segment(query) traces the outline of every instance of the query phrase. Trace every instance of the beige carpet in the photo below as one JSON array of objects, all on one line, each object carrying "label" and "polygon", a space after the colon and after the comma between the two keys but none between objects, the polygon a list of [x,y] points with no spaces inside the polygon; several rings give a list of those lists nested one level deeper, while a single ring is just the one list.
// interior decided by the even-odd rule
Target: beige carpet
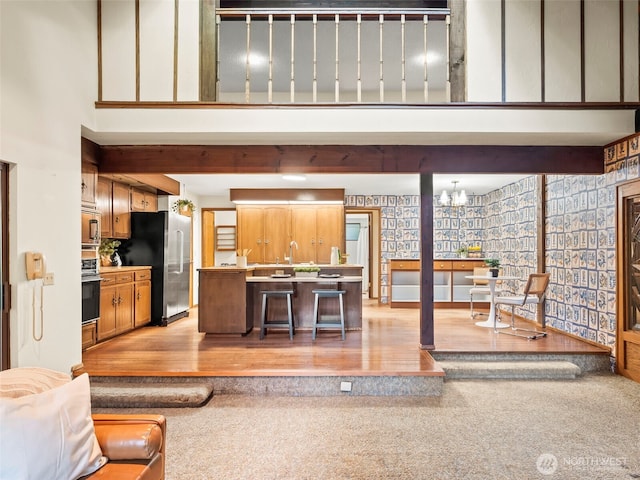
[{"label": "beige carpet", "polygon": [[[167,480],[218,479],[506,479],[612,480],[640,478],[640,384],[614,375],[589,375],[572,381],[536,380],[456,380],[446,382],[442,397],[291,397],[217,396],[202,408],[154,409],[168,417]],[[141,409],[100,410],[118,413],[151,410]]]}]

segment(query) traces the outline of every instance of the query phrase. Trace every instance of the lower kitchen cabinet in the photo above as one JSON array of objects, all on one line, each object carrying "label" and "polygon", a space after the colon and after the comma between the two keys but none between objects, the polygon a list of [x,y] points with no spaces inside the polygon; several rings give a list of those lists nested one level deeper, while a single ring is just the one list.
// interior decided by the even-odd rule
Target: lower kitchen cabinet
[{"label": "lower kitchen cabinet", "polygon": [[82,351],[96,344],[97,340],[96,322],[90,322],[92,323],[82,324]]},{"label": "lower kitchen cabinet", "polygon": [[130,331],[134,328],[149,323],[151,307],[151,295],[150,268],[136,271],[123,271],[115,273],[101,273],[102,281],[100,296],[100,317],[97,322],[97,341],[102,341],[117,335]]},{"label": "lower kitchen cabinet", "polygon": [[390,260],[390,307],[417,308],[420,306],[420,291],[421,285],[420,260]]},{"label": "lower kitchen cabinet", "polygon": [[[473,274],[473,268],[486,266],[483,260],[451,259],[445,260],[434,260],[433,267],[433,300],[435,308],[452,308],[467,307],[469,303],[469,291],[473,286],[473,281],[465,277]],[[420,306],[420,291],[421,277],[419,260],[403,260],[395,259],[390,261],[390,307],[412,307],[416,308]]]},{"label": "lower kitchen cabinet", "polygon": [[150,270],[135,271],[134,296],[134,327],[139,327],[150,323],[151,319],[151,282],[150,280],[151,274]]}]

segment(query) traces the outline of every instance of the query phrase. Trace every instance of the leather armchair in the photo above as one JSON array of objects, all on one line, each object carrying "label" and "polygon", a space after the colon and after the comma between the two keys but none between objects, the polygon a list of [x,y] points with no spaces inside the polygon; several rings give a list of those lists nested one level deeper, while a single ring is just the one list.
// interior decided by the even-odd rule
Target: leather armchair
[{"label": "leather armchair", "polygon": [[109,458],[109,462],[93,474],[83,478],[94,480],[116,479],[121,480],[131,479],[142,480],[164,480],[165,474],[166,421],[164,416],[149,414],[92,414],[96,435],[104,456]]}]

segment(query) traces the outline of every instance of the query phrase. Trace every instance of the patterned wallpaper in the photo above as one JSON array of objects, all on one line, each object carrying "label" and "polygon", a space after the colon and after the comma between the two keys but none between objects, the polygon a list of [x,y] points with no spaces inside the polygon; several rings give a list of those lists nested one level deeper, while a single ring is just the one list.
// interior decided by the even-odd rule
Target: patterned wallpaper
[{"label": "patterned wallpaper", "polygon": [[639,144],[640,134],[604,150],[606,173],[598,176],[548,176],[547,192],[547,215],[546,258],[547,270],[551,275],[546,311],[548,324],[586,339],[615,348],[616,326],[616,228],[616,185],[622,182],[640,178],[639,160],[640,148]]},{"label": "patterned wallpaper", "polygon": [[478,195],[468,195],[468,205],[461,207],[440,206],[438,197],[434,197],[434,258],[458,258],[456,251],[461,246],[483,245],[484,236],[485,202],[485,197]]},{"label": "patterned wallpaper", "polygon": [[[640,134],[604,150],[606,173],[602,175],[548,175],[546,185],[546,271],[551,274],[545,313],[547,325],[615,349],[616,325],[616,261],[615,257],[616,237],[616,185],[640,177]],[[524,279],[537,270],[536,259],[536,200],[539,196],[537,177],[531,176],[483,196],[471,196],[469,205],[462,208],[440,207],[434,198],[434,258],[454,258],[459,245],[481,244],[485,257],[499,257],[506,273]],[[420,259],[420,215],[419,196],[373,196],[348,196],[346,206],[380,206],[382,222],[381,302],[388,303],[388,260],[395,258]],[[516,281],[507,286],[518,291],[523,288],[523,281]],[[535,306],[523,313],[529,319],[535,319]]]},{"label": "patterned wallpaper", "polygon": [[386,195],[348,195],[344,204],[348,207],[380,207],[381,234],[381,274],[380,301],[388,304],[389,286],[388,264],[390,259],[420,259],[420,199],[419,195],[390,196]]}]

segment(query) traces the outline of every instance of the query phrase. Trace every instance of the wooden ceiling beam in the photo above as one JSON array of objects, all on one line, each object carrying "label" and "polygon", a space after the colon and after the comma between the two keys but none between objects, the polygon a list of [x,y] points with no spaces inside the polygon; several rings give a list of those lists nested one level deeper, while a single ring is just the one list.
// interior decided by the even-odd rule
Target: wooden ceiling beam
[{"label": "wooden ceiling beam", "polygon": [[101,146],[100,151],[100,173],[152,174],[277,173],[471,173],[571,174],[602,174],[604,170],[603,146],[548,146],[456,145],[452,146],[376,145],[244,145],[129,145],[125,146]]}]

